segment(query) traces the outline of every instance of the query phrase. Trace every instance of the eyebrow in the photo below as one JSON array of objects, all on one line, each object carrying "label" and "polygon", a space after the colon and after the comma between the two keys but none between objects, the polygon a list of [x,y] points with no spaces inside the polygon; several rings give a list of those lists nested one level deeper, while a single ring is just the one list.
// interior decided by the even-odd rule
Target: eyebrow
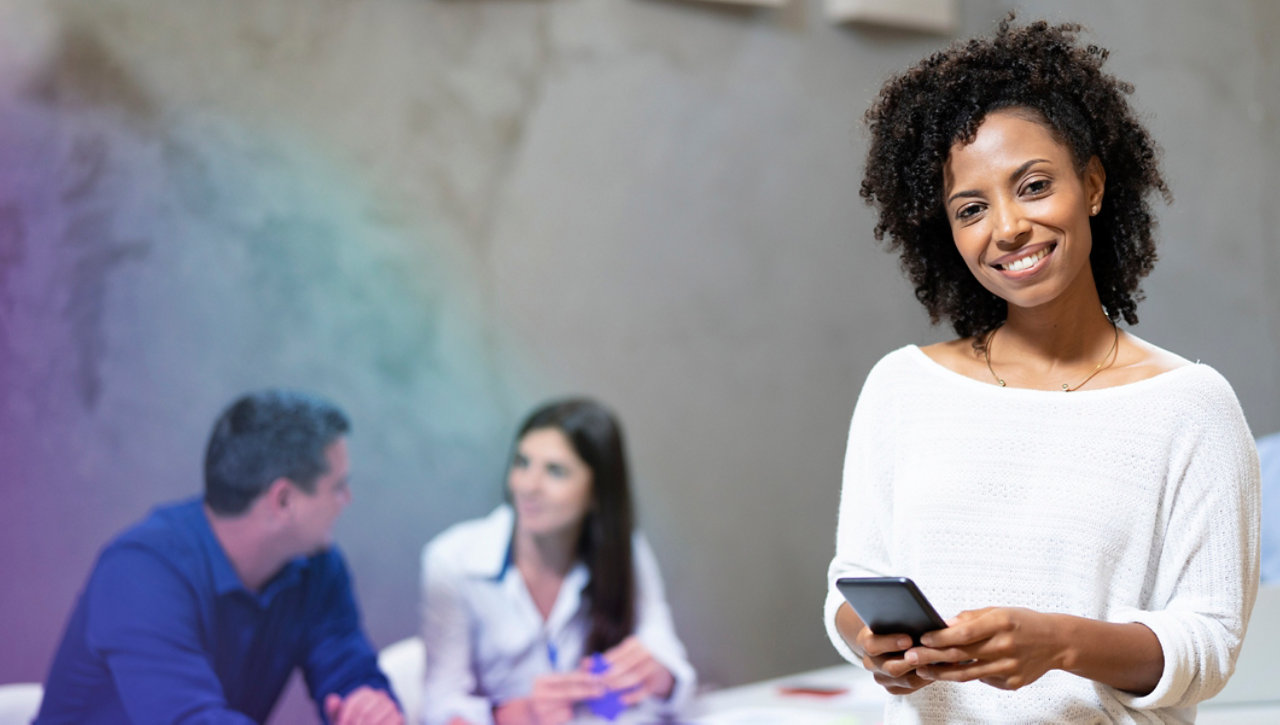
[{"label": "eyebrow", "polygon": [[[1022,175],[1033,166],[1039,163],[1048,163],[1049,159],[1037,158],[1026,161],[1022,164],[1009,175],[1010,182],[1014,181]],[[975,190],[965,190],[953,194],[947,198],[947,205],[958,198],[967,198],[980,196],[982,192]]]}]

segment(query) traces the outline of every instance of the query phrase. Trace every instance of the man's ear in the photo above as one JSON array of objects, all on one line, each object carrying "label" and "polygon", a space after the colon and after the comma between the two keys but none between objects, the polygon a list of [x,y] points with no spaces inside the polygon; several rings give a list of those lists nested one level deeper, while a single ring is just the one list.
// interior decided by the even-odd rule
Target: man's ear
[{"label": "man's ear", "polygon": [[286,477],[278,477],[269,484],[263,496],[269,512],[274,516],[284,515],[288,509],[296,492],[291,482]]}]

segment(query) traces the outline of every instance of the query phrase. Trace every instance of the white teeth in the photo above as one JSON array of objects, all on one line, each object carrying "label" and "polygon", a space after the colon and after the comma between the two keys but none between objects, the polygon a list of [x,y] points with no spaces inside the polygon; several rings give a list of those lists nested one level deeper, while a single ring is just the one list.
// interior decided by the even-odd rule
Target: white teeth
[{"label": "white teeth", "polygon": [[1034,254],[1023,257],[1001,266],[1004,271],[1020,271],[1030,267],[1043,258],[1050,252],[1049,247],[1045,247]]}]

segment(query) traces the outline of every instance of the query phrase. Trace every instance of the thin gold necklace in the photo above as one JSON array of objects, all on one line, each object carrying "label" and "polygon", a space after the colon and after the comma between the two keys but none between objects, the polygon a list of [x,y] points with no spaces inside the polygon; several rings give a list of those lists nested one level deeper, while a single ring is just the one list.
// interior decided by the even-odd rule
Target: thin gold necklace
[{"label": "thin gold necklace", "polygon": [[[1118,326],[1111,322],[1113,329],[1113,341],[1107,352],[1088,376],[1074,386],[1064,383],[1060,387],[1065,392],[1071,392],[1077,390],[1091,380],[1104,366],[1110,360],[1118,345]],[[994,372],[989,355],[991,344],[1000,326],[989,333],[983,347],[984,360],[992,376],[1000,387],[1006,387],[1006,382]]]}]

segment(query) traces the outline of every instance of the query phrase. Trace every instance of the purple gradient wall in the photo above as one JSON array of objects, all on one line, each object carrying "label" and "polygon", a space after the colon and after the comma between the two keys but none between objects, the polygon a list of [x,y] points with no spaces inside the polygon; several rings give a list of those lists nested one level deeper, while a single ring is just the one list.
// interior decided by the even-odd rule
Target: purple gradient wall
[{"label": "purple gradient wall", "polygon": [[[421,211],[385,204],[363,176],[318,140],[257,115],[173,103],[134,75],[97,32],[111,17],[25,3],[8,8],[6,40],[31,32],[37,40],[9,62],[0,103],[0,487],[6,506],[0,533],[0,572],[7,583],[1,601],[0,681],[42,679],[64,620],[101,544],[156,503],[198,494],[204,437],[217,411],[241,391],[273,384],[312,389],[338,400],[354,417],[355,504],[339,526],[363,592],[376,603],[370,629],[381,643],[412,633],[416,623],[412,562],[424,538],[461,516],[479,513],[497,501],[510,423],[527,403],[511,384],[512,364],[499,364],[493,327],[481,324],[473,265]],[[389,554],[398,557],[396,571],[370,565]]]}]

